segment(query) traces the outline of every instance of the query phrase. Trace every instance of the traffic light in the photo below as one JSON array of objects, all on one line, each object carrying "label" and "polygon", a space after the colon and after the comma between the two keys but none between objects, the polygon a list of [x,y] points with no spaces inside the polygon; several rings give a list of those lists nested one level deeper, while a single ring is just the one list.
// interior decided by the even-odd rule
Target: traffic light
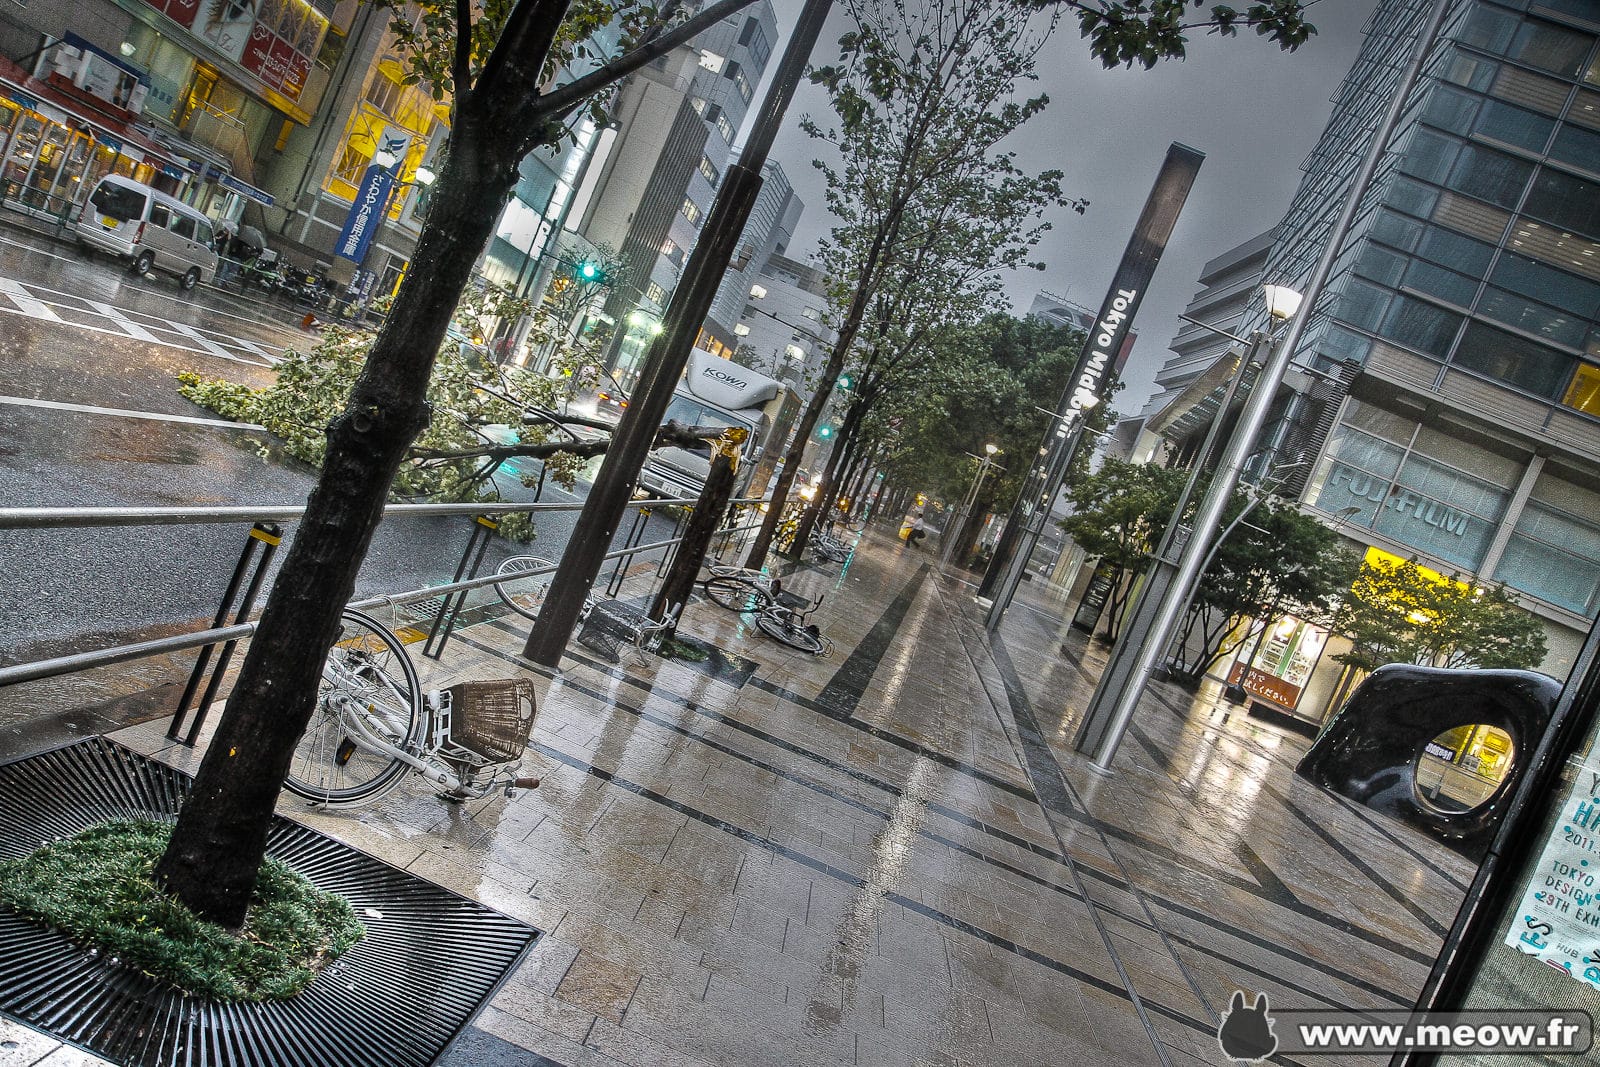
[{"label": "traffic light", "polygon": [[824,423],[817,428],[816,435],[820,440],[828,440],[833,436],[835,429],[832,424]]},{"label": "traffic light", "polygon": [[848,392],[853,388],[854,380],[850,374],[841,374],[837,380],[837,386],[840,390]]},{"label": "traffic light", "polygon": [[603,264],[593,260],[584,260],[577,265],[576,274],[579,280],[586,283],[599,283],[606,280],[606,272]]}]

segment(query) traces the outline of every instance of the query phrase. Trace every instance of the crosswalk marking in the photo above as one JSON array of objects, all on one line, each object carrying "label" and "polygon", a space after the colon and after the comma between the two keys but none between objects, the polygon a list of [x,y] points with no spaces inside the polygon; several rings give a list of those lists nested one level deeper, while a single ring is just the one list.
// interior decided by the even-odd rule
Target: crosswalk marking
[{"label": "crosswalk marking", "polygon": [[[274,366],[282,361],[282,355],[261,343],[244,338],[202,330],[188,324],[127,310],[95,300],[0,276],[0,311],[67,325],[84,331],[129,338],[211,356],[251,366]],[[87,317],[102,320],[107,326],[81,320]],[[140,322],[132,318],[136,313],[146,321]],[[179,342],[180,337],[190,343]]]},{"label": "crosswalk marking", "polygon": [[156,336],[111,305],[99,301],[85,300],[88,306],[116,324],[118,329],[139,340],[152,341],[160,341]]},{"label": "crosswalk marking", "polygon": [[167,325],[172,329],[189,337],[206,349],[216,355],[233,358],[234,353],[212,341],[195,328],[183,323],[171,322]]},{"label": "crosswalk marking", "polygon": [[12,300],[22,312],[33,317],[60,322],[60,316],[47,304],[28,293],[19,282],[8,278],[0,278],[0,291]]}]

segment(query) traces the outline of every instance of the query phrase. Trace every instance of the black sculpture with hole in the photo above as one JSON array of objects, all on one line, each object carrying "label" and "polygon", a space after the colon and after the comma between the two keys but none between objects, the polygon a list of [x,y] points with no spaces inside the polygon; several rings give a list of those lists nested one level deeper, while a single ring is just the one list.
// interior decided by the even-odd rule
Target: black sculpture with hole
[{"label": "black sculpture with hole", "polygon": [[[1462,854],[1475,858],[1481,855],[1552,714],[1562,684],[1537,672],[1510,670],[1461,670],[1390,664],[1375,671],[1332,718],[1295,769],[1298,776],[1433,834]],[[1485,801],[1465,811],[1449,811],[1426,801],[1419,790],[1415,771],[1427,745],[1441,734],[1470,725],[1494,726],[1508,735],[1512,745],[1509,771]]]}]

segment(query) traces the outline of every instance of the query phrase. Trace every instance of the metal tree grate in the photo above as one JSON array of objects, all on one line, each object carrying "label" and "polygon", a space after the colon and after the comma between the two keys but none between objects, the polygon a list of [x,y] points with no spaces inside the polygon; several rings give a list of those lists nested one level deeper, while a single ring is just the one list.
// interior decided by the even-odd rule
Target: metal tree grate
[{"label": "metal tree grate", "polygon": [[[367,936],[291,1000],[265,1004],[227,1004],[184,996],[0,907],[0,1011],[62,1040],[128,1067],[357,1067],[426,1065],[437,1059],[504,981],[541,932],[278,815],[273,822],[267,850],[319,887],[346,897],[367,929]],[[98,737],[0,766],[0,858],[18,858],[49,842],[111,818],[174,817],[191,785],[187,775]]]}]

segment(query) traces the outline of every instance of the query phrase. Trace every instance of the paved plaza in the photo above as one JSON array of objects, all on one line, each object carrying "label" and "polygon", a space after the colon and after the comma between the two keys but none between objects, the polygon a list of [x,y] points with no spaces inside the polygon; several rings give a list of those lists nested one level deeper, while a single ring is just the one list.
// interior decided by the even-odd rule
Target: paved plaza
[{"label": "paved plaza", "polygon": [[[1292,776],[1307,739],[1245,715],[1210,686],[1198,693],[1153,684],[1109,777],[1091,772],[1069,743],[1107,651],[1064,623],[1068,608],[1026,585],[996,634],[986,634],[965,572],[939,572],[934,553],[870,532],[847,564],[795,567],[786,587],[826,601],[817,616],[835,649],[816,659],[761,637],[749,620],[700,598],[689,605],[680,631],[723,653],[703,663],[624,656],[612,665],[574,641],[553,678],[520,658],[527,621],[494,607],[473,613],[439,662],[416,657],[426,687],[517,674],[535,679],[541,704],[528,761],[544,786],[521,795],[450,806],[413,778],[373,806],[334,814],[307,809],[286,795],[279,810],[380,858],[535,925],[546,934],[441,1062],[449,1067],[746,1064],[978,1065],[1225,1064],[1215,1030],[1234,990],[1268,993],[1275,1008],[1406,1008],[1425,977],[1472,872],[1471,864],[1434,841]],[[183,768],[199,754],[167,741],[164,714],[145,697],[56,718],[58,730],[98,732]],[[101,1062],[8,1023],[0,1066]],[[19,727],[5,736],[10,755],[49,740]],[[0,694],[9,723],[30,686]],[[119,706],[145,721],[115,729]]]}]

